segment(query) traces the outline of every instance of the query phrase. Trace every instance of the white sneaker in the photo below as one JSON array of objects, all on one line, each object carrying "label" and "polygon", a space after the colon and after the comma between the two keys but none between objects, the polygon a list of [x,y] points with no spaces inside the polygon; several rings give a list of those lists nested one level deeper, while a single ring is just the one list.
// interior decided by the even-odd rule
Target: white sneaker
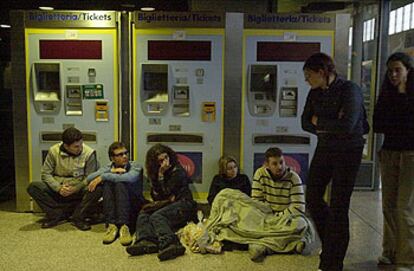
[{"label": "white sneaker", "polygon": [[119,231],[119,235],[120,243],[124,246],[128,246],[132,243],[132,239],[133,239],[129,231],[129,229],[127,225],[122,225]]}]

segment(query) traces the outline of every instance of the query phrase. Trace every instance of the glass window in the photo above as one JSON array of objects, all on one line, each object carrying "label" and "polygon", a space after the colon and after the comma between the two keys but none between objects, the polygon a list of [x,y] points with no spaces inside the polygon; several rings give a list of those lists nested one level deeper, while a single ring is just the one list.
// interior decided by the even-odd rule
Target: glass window
[{"label": "glass window", "polygon": [[411,10],[410,14],[411,12],[410,21],[410,28],[414,28],[414,3],[412,3],[411,6]]},{"label": "glass window", "polygon": [[373,40],[374,40],[375,36],[375,18],[372,19],[371,28],[371,35],[370,39]]},{"label": "glass window", "polygon": [[390,12],[389,23],[389,33],[390,35],[395,33],[395,21],[396,11],[394,10]]},{"label": "glass window", "polygon": [[367,39],[367,21],[364,21],[363,26],[363,41],[364,43]]},{"label": "glass window", "polygon": [[403,26],[403,30],[405,31],[410,29],[411,10],[411,4],[404,6]]},{"label": "glass window", "polygon": [[375,35],[375,18],[371,18],[373,19],[368,20],[363,23],[363,42],[369,41],[374,39]]},{"label": "glass window", "polygon": [[397,9],[396,20],[396,25],[395,32],[398,33],[402,31],[403,17],[403,12],[404,8],[402,7]]}]

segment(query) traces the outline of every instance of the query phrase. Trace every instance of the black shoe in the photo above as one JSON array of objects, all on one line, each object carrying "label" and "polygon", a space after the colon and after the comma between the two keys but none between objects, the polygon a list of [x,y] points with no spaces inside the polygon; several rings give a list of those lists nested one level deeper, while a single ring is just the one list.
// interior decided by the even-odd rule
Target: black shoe
[{"label": "black shoe", "polygon": [[227,240],[223,240],[222,243],[222,250],[225,251],[231,251],[235,250],[246,251],[248,250],[248,244],[241,244],[232,242]]},{"label": "black shoe", "polygon": [[51,228],[56,226],[61,223],[64,219],[61,218],[61,217],[57,217],[59,218],[47,219],[43,222],[42,221],[41,228]]},{"label": "black shoe", "polygon": [[131,256],[135,256],[147,254],[150,254],[158,252],[158,248],[157,244],[147,240],[140,240],[142,241],[137,241],[128,247],[127,246],[126,250]]},{"label": "black shoe", "polygon": [[72,225],[73,225],[77,228],[82,231],[86,231],[91,229],[91,226],[85,222],[81,220],[74,220],[76,221],[72,221]]},{"label": "black shoe", "polygon": [[85,222],[86,222],[90,225],[94,225],[103,223],[105,222],[105,218],[104,214],[100,213],[94,213],[89,217],[85,218]]},{"label": "black shoe", "polygon": [[184,255],[185,251],[185,247],[184,247],[179,243],[177,244],[171,244],[165,248],[161,250],[158,254],[158,257],[160,261],[163,261],[176,258],[176,257]]}]

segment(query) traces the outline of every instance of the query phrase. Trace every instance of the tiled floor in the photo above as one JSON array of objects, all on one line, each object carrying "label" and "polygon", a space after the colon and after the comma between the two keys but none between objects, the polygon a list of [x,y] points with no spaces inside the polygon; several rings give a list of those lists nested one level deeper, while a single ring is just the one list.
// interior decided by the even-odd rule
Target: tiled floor
[{"label": "tiled floor", "polygon": [[[250,261],[247,252],[240,251],[234,252],[226,252],[220,255],[205,255],[195,254],[187,251],[185,256],[166,262],[159,262],[155,255],[150,255],[135,257],[129,257],[122,246],[117,242],[108,246],[102,245],[101,240],[104,230],[104,225],[94,226],[91,232],[80,232],[67,223],[52,229],[41,229],[37,222],[41,216],[37,214],[13,212],[13,205],[8,202],[0,204],[0,270],[152,270],[200,270],[204,271],[211,270],[217,271],[222,270],[230,271],[237,270],[263,270],[304,271],[317,270],[318,258],[318,243],[313,244],[310,255],[274,255],[267,257],[263,263],[257,264]],[[345,262],[345,270],[350,271],[393,270],[377,268],[376,260],[381,251],[382,227],[382,218],[379,192],[370,192],[362,191],[353,193],[350,216],[351,226],[351,239],[347,256]]]}]

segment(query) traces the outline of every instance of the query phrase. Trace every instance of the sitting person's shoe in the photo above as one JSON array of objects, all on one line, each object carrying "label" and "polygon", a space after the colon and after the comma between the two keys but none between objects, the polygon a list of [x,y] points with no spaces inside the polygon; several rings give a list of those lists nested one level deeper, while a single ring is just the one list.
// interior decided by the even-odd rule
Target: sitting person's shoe
[{"label": "sitting person's shoe", "polygon": [[67,219],[68,218],[63,215],[60,216],[51,218],[46,217],[42,220],[41,227],[42,228],[50,228],[54,227],[58,225]]},{"label": "sitting person's shoe", "polygon": [[397,267],[396,271],[414,271],[414,266],[399,266],[401,267]]},{"label": "sitting person's shoe", "polygon": [[225,251],[231,251],[236,250],[247,251],[248,249],[248,244],[241,244],[226,240],[223,240],[222,243],[222,250]]},{"label": "sitting person's shoe", "polygon": [[91,229],[91,226],[89,224],[82,220],[74,220],[72,221],[72,225],[73,225],[78,229],[82,231],[87,231]]},{"label": "sitting person's shoe", "polygon": [[127,253],[131,255],[131,256],[135,256],[147,254],[150,254],[158,252],[158,248],[157,244],[147,240],[141,240],[136,242],[130,246],[126,248]]},{"label": "sitting person's shoe", "polygon": [[379,257],[378,258],[378,265],[393,265],[393,261],[390,257],[383,255]]},{"label": "sitting person's shoe", "polygon": [[158,253],[158,257],[160,261],[163,261],[173,259],[178,257],[184,255],[186,249],[178,242],[179,243],[174,243],[169,245]]},{"label": "sitting person's shoe", "polygon": [[129,231],[129,229],[127,225],[122,225],[119,232],[119,236],[120,242],[123,246],[127,246],[131,244],[132,242],[132,237]]},{"label": "sitting person's shoe", "polygon": [[295,247],[295,252],[298,254],[302,254],[305,248],[305,242],[301,241],[297,243]]},{"label": "sitting person's shoe", "polygon": [[114,242],[117,239],[118,235],[118,230],[117,226],[113,224],[109,224],[103,238],[103,244],[110,244]]},{"label": "sitting person's shoe", "polygon": [[88,224],[93,225],[100,224],[105,222],[105,215],[102,213],[95,213],[89,216],[90,217],[85,218],[85,220]]},{"label": "sitting person's shoe", "polygon": [[267,247],[263,245],[253,244],[249,244],[249,249],[250,259],[254,262],[263,262],[267,254]]}]

